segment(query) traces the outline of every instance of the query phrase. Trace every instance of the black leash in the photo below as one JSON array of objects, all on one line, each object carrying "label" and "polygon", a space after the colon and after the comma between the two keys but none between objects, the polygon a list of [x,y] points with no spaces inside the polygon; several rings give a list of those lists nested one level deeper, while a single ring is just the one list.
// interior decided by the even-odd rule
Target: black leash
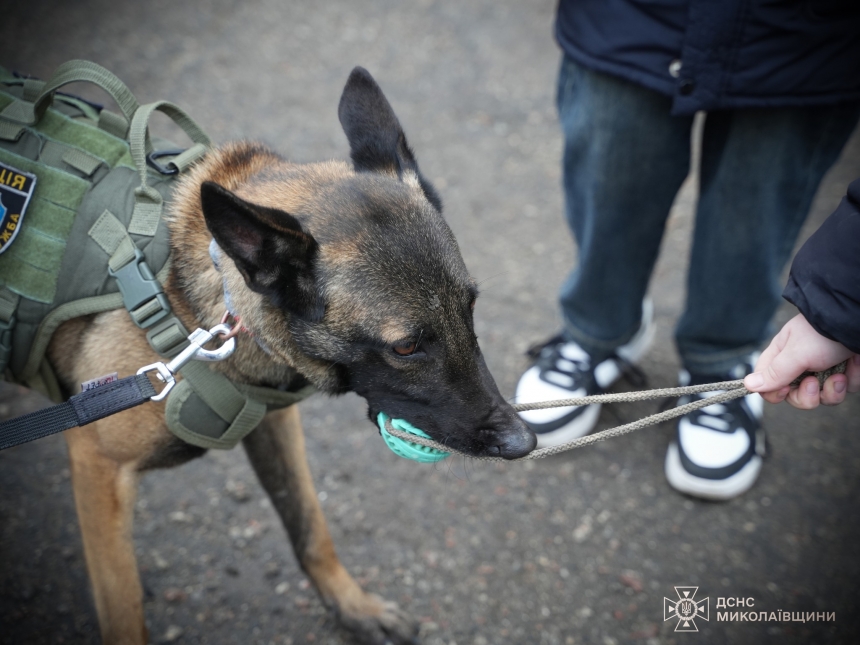
[{"label": "black leash", "polygon": [[70,397],[68,401],[0,423],[0,450],[2,450],[75,427],[82,426],[149,401],[157,392],[146,374],[136,374]]},{"label": "black leash", "polygon": [[[235,350],[235,340],[232,336],[230,326],[222,323],[209,330],[197,329],[188,336],[189,344],[167,364],[160,362],[140,368],[136,374],[86,391],[73,396],[66,402],[6,421],[0,422],[0,450],[45,437],[71,428],[85,425],[147,402],[164,400],[175,384],[176,373],[190,360],[219,361],[228,358]],[[215,350],[208,350],[202,347],[216,336],[226,337],[226,342]],[[157,379],[166,384],[158,394],[148,376],[148,372],[154,372]]]}]

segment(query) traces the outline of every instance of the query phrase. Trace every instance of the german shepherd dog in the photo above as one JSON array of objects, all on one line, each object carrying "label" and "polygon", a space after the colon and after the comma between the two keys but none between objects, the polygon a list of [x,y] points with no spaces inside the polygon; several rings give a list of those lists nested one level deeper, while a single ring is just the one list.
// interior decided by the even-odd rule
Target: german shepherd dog
[{"label": "german shepherd dog", "polygon": [[[193,168],[177,188],[166,218],[171,234],[172,266],[164,287],[176,314],[189,329],[214,327],[225,311],[225,289],[248,334],[238,336],[234,356],[211,367],[239,383],[280,387],[305,380],[329,395],[353,391],[367,399],[371,421],[382,411],[395,418],[403,418],[443,443],[472,455],[523,456],[535,448],[535,437],[501,396],[483,360],[473,328],[473,311],[477,290],[442,214],[439,196],[420,172],[394,111],[368,71],[357,67],[350,75],[339,104],[339,117],[350,145],[352,164],[336,161],[296,165],[262,145],[242,141],[215,150]],[[132,524],[137,482],[142,470],[177,465],[205,452],[181,442],[166,429],[163,403],[153,403],[66,433],[77,512],[103,640],[110,645],[146,643],[141,587],[132,542]],[[298,409],[294,406],[269,413],[243,443],[251,463],[286,528],[299,562],[325,603],[359,642],[410,643],[417,637],[416,624],[394,604],[362,590],[338,560],[317,497],[306,460]],[[65,322],[52,339],[48,356],[67,391],[94,375],[116,371],[124,377],[156,359],[143,335],[122,309]],[[214,266],[208,249],[213,238],[221,252],[220,270]]]}]

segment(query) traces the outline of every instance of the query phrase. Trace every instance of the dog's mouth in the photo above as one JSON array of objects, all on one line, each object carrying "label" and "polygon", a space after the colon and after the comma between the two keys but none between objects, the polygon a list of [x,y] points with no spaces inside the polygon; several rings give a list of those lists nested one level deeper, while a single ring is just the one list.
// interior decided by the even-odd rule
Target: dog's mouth
[{"label": "dog's mouth", "polygon": [[389,432],[391,428],[419,437],[430,439],[430,435],[412,425],[403,419],[393,419],[381,411],[376,418],[383,439],[388,447],[397,455],[415,461],[423,463],[434,463],[449,457],[451,453],[410,441],[394,435]]},{"label": "dog's mouth", "polygon": [[[471,432],[450,434],[441,443],[455,450],[474,456],[500,457],[506,459],[517,459],[530,453],[536,446],[537,440],[535,434],[515,415],[505,427],[480,428]],[[383,412],[374,413],[371,409],[371,419],[375,421],[386,444],[398,456],[424,463],[435,463],[447,457],[452,453],[416,443],[394,435],[389,432],[390,427],[401,432],[429,439],[435,439],[431,435],[404,419],[394,418]],[[466,435],[461,439],[460,434]]]}]

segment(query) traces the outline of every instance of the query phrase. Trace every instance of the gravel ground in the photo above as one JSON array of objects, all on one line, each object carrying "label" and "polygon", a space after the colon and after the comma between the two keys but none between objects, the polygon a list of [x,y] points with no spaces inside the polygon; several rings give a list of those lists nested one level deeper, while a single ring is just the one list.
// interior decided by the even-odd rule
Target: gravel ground
[{"label": "gravel ground", "polygon": [[[665,425],[538,463],[495,465],[450,459],[432,467],[403,461],[385,449],[357,396],[314,398],[302,404],[312,469],[341,559],[366,588],[397,601],[421,621],[422,641],[429,645],[520,643],[855,643],[858,630],[858,523],[855,498],[860,470],[857,397],[837,408],[800,413],[783,405],[766,409],[771,454],[753,491],[727,504],[704,503],[677,495],[664,481],[662,464],[673,427]],[[45,77],[66,58],[94,59],[120,75],[144,102],[165,97],[184,107],[219,141],[240,137],[265,139],[297,162],[348,155],[335,111],[349,69],[359,63],[374,73],[400,117],[424,171],[438,186],[467,264],[481,285],[476,324],[488,365],[508,395],[526,364],[524,348],[559,328],[554,295],[576,255],[561,216],[559,164],[561,142],[552,100],[558,52],[551,38],[553,3],[549,0],[288,3],[271,0],[129,3],[112,0],[61,3],[33,0],[6,5],[0,25],[0,64]],[[280,525],[240,450],[212,453],[183,467],[143,477],[134,535],[146,594],[145,610],[153,643],[348,643],[300,573]],[[99,641],[74,512],[64,442],[57,436],[0,453],[0,644],[95,643]],[[670,335],[684,301],[684,277],[697,186],[691,179],[677,198],[651,288],[659,326],[656,342],[642,364],[655,388],[674,384],[678,366]],[[754,597],[756,611],[836,612],[832,622],[717,622],[717,597]],[[860,137],[855,136],[820,190],[804,237],[835,207],[849,181],[860,174]],[[710,598],[710,622],[698,621],[699,635],[677,634],[663,618],[663,597],[675,598],[674,585],[699,586],[697,599]],[[657,402],[605,407],[600,428],[652,413]],[[0,415],[12,416],[40,403],[6,386],[0,399]],[[785,305],[776,322],[794,315]]]}]

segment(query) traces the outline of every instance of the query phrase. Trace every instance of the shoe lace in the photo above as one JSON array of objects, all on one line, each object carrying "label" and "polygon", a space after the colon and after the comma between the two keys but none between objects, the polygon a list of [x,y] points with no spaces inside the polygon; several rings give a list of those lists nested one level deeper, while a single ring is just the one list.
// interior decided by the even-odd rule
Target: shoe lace
[{"label": "shoe lace", "polygon": [[593,379],[593,369],[588,358],[570,358],[562,354],[561,350],[565,341],[562,339],[554,345],[548,344],[543,347],[535,362],[542,372],[555,372],[571,379],[572,386],[568,389],[574,390],[586,386],[589,381]]},{"label": "shoe lace", "polygon": [[541,355],[544,348],[551,346],[556,346],[566,341],[561,333],[549,338],[549,339],[532,344],[525,352],[526,356],[533,360],[537,360]]},{"label": "shoe lace", "polygon": [[[741,412],[742,398],[708,406],[692,412],[688,416],[691,422],[696,425],[723,432],[732,432],[739,424],[739,416]],[[680,397],[679,403],[683,403],[698,399],[707,398],[701,394],[690,397]]]},{"label": "shoe lace", "polygon": [[[573,380],[575,388],[583,385],[586,380],[593,378],[593,368],[590,360],[572,359],[561,354],[561,348],[567,340],[562,334],[558,334],[548,339],[531,345],[525,352],[542,371],[553,371],[569,377]],[[647,376],[642,369],[614,352],[604,360],[612,359],[618,364],[622,377],[635,387],[646,388],[649,383]],[[565,364],[570,364],[569,368],[565,368]]]}]

